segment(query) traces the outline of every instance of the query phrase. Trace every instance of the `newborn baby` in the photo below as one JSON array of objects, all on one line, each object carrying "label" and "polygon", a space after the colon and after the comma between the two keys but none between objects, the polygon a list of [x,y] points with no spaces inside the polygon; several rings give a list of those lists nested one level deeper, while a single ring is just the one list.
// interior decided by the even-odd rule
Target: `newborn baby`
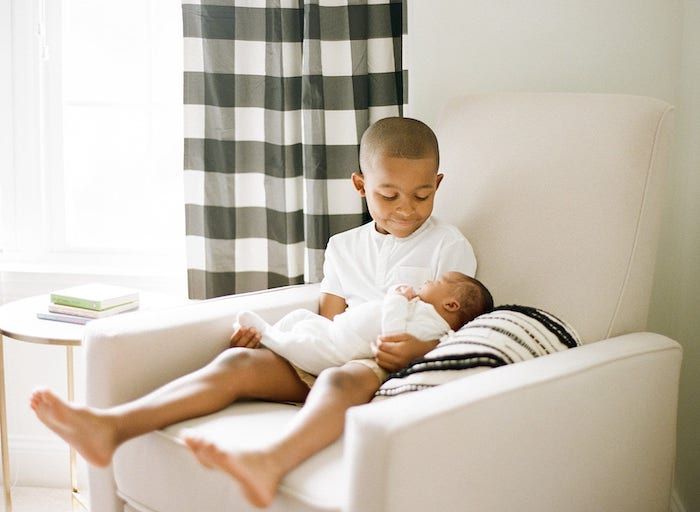
[{"label": "newborn baby", "polygon": [[351,360],[373,358],[372,344],[380,334],[408,333],[423,341],[436,340],[451,331],[457,329],[480,314],[488,312],[493,306],[493,301],[488,290],[477,280],[458,272],[447,272],[437,280],[427,282],[416,291],[408,285],[398,285],[387,293],[383,300],[373,301],[349,308],[332,320],[304,309],[293,310],[272,326],[250,310],[239,312],[233,328],[248,327],[257,330],[261,335],[261,343],[267,348],[283,357],[295,366],[315,376],[326,368],[340,366]]}]

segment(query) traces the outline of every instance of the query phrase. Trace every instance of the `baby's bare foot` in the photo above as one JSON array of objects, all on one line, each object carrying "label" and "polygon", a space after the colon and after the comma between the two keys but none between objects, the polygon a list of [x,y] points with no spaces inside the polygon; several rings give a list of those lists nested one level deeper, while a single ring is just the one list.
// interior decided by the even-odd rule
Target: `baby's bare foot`
[{"label": "baby's bare foot", "polygon": [[64,401],[47,389],[40,389],[33,392],[30,401],[30,405],[38,417],[44,424],[72,446],[91,464],[102,467],[108,465],[117,446],[115,426],[109,419],[85,407],[79,407]]},{"label": "baby's bare foot", "polygon": [[263,508],[271,504],[275,496],[282,475],[281,469],[272,458],[263,452],[245,452],[233,453],[222,450],[210,442],[192,435],[186,435],[184,439],[187,445],[201,463],[206,467],[223,471],[236,480],[242,487],[243,492],[248,501],[256,507]]}]

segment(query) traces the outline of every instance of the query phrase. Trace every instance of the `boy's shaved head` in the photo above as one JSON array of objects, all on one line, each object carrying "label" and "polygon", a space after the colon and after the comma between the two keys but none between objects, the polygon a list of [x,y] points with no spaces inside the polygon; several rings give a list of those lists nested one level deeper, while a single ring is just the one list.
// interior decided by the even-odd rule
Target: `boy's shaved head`
[{"label": "boy's shaved head", "polygon": [[394,157],[411,159],[434,158],[436,171],[439,165],[439,152],[437,139],[433,131],[424,123],[415,119],[399,117],[389,117],[380,120],[371,125],[364,133],[361,140],[359,159],[362,172],[371,171],[373,159],[377,156]]}]

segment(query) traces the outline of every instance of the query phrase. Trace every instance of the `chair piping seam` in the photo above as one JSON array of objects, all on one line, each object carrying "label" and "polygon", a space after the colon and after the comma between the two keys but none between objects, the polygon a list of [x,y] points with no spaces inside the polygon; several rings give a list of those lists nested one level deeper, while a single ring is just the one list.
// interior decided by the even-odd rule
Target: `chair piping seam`
[{"label": "chair piping seam", "polygon": [[619,294],[615,308],[606,333],[605,338],[610,338],[612,335],[612,331],[621,309],[623,298],[628,287],[633,262],[636,254],[640,236],[640,229],[648,200],[649,189],[655,160],[657,154],[659,138],[664,121],[668,113],[674,110],[674,106],[668,105],[658,120],[646,175],[635,231],[633,244],[629,256],[625,276]]}]

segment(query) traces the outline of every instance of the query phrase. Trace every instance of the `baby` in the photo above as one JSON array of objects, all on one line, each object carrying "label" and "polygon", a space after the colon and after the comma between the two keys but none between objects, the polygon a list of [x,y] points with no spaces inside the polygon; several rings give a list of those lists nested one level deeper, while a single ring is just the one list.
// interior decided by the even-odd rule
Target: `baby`
[{"label": "baby", "polygon": [[451,331],[456,330],[475,317],[492,309],[493,300],[488,290],[477,280],[459,272],[444,273],[438,280],[428,281],[416,291],[408,285],[394,286],[385,296],[383,300],[371,301],[352,307],[337,315],[332,320],[303,309],[292,311],[272,326],[250,310],[239,312],[233,329],[244,327],[253,328],[261,334],[261,343],[267,348],[288,360],[292,365],[312,375],[317,375],[326,368],[341,366],[349,361],[373,357],[372,344],[380,334],[408,333],[423,341],[436,340]]}]

